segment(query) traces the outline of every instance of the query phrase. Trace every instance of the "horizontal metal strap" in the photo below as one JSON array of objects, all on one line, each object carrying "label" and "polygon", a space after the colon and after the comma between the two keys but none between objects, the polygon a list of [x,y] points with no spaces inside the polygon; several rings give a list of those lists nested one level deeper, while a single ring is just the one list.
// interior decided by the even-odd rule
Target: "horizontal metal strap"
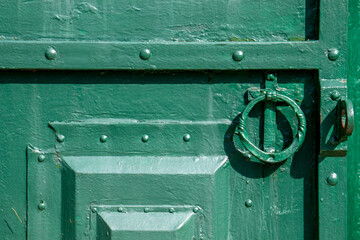
[{"label": "horizontal metal strap", "polygon": [[[133,70],[152,69],[174,70],[179,69],[189,70],[194,69],[217,69],[221,70],[252,69],[318,69],[322,61],[329,61],[322,46],[319,41],[287,42],[213,42],[209,43],[199,42],[163,42],[159,43],[125,42],[52,41],[12,41],[0,41],[0,69],[129,69]],[[234,60],[238,58],[233,54],[242,50],[241,61]]]}]

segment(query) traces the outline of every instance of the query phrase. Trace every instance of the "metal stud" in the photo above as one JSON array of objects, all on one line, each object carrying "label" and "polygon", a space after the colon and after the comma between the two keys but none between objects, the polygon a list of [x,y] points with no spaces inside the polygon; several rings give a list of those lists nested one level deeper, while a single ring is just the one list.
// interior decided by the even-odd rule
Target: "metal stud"
[{"label": "metal stud", "polygon": [[141,59],[146,60],[148,60],[151,56],[151,51],[148,49],[143,49],[142,51],[141,49],[140,55]]},{"label": "metal stud", "polygon": [[186,142],[189,142],[191,137],[190,134],[186,134],[183,136],[183,140]]},{"label": "metal stud", "polygon": [[109,139],[108,138],[106,135],[102,135],[100,138],[100,141],[104,143],[105,142]]},{"label": "metal stud", "polygon": [[193,210],[194,214],[195,213],[199,212],[200,209],[198,207],[194,207]]},{"label": "metal stud", "polygon": [[92,212],[95,213],[97,212],[97,208],[92,208]]},{"label": "metal stud", "polygon": [[46,204],[42,199],[38,206],[38,209],[42,211],[46,209]]},{"label": "metal stud", "polygon": [[120,207],[116,210],[119,212],[123,212],[124,210],[124,208],[122,207]]},{"label": "metal stud", "polygon": [[250,207],[254,204],[253,203],[251,199],[247,199],[245,202],[245,206],[249,208]]},{"label": "metal stud", "polygon": [[57,53],[56,50],[52,47],[50,47],[46,50],[45,55],[48,60],[53,60],[57,57]]},{"label": "metal stud", "polygon": [[333,91],[331,94],[331,99],[334,100],[338,100],[341,96],[341,94],[337,91]]},{"label": "metal stud", "polygon": [[329,185],[333,186],[337,184],[338,182],[338,177],[336,173],[332,172],[327,178],[327,181]]},{"label": "metal stud", "polygon": [[57,141],[60,142],[64,142],[65,138],[65,136],[63,135],[57,135]]},{"label": "metal stud", "polygon": [[236,61],[240,61],[244,59],[244,55],[243,51],[237,50],[239,51],[235,51],[233,54],[233,59]]},{"label": "metal stud", "polygon": [[172,213],[176,212],[175,211],[175,209],[173,208],[169,208],[169,212]]},{"label": "metal stud", "polygon": [[39,162],[43,162],[45,159],[45,154],[44,156],[43,154],[39,156],[38,159]]},{"label": "metal stud", "polygon": [[333,49],[329,49],[328,52],[328,56],[329,60],[333,61],[337,60],[340,54],[338,49],[332,48]]},{"label": "metal stud", "polygon": [[146,213],[147,213],[151,210],[149,208],[145,208],[144,211]]},{"label": "metal stud", "polygon": [[142,136],[142,141],[144,142],[148,142],[149,138],[149,136],[145,134],[145,135]]}]

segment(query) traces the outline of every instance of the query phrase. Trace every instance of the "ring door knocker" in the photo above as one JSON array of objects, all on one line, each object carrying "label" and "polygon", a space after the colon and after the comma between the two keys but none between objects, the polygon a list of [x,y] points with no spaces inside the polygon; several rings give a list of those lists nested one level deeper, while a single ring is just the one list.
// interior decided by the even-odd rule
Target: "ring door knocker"
[{"label": "ring door knocker", "polygon": [[[261,161],[265,163],[276,163],[284,161],[292,157],[300,148],[304,142],[307,128],[306,127],[306,120],[305,115],[301,109],[295,101],[288,97],[284,95],[277,93],[276,90],[266,89],[264,93],[251,101],[243,111],[240,116],[238,128],[238,135],[240,136],[240,140],[243,145],[250,153]],[[267,102],[268,101],[275,103],[278,102],[284,102],[292,108],[295,113],[297,117],[299,122],[298,131],[293,141],[289,147],[280,152],[270,151],[272,152],[267,152],[260,149],[251,142],[248,136],[246,129],[246,120],[250,112],[255,105],[261,102]]]}]

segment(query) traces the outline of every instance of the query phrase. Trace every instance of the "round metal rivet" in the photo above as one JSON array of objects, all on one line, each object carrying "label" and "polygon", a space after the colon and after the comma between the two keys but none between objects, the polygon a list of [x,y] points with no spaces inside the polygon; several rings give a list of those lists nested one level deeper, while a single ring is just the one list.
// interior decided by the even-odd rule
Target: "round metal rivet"
[{"label": "round metal rivet", "polygon": [[332,48],[334,49],[329,49],[328,54],[328,56],[329,60],[334,61],[338,59],[339,55],[340,54],[338,49]]},{"label": "round metal rivet", "polygon": [[273,81],[277,79],[277,77],[273,74],[267,74],[267,75],[266,79],[270,81]]},{"label": "round metal rivet", "polygon": [[249,184],[249,180],[248,181],[247,179],[246,184]]},{"label": "round metal rivet", "polygon": [[183,137],[184,141],[189,142],[191,137],[190,134],[185,134]]},{"label": "round metal rivet", "polygon": [[95,213],[97,212],[97,208],[92,208],[92,212]]},{"label": "round metal rivet", "polygon": [[245,201],[245,206],[249,208],[249,206],[250,208],[253,204],[252,200],[248,199]]},{"label": "round metal rivet", "polygon": [[147,213],[151,210],[149,208],[145,208],[144,211],[146,213]]},{"label": "round metal rivet", "polygon": [[338,100],[341,96],[341,94],[337,91],[333,91],[331,94],[331,99],[334,100]]},{"label": "round metal rivet", "polygon": [[63,142],[65,140],[65,136],[63,135],[57,135],[57,141],[59,142]]},{"label": "round metal rivet", "polygon": [[240,51],[235,51],[233,54],[233,59],[236,61],[240,61],[244,59],[244,55],[243,51],[242,51],[238,50]]},{"label": "round metal rivet", "polygon": [[175,209],[173,208],[169,208],[169,212],[172,213],[176,212],[175,211]]},{"label": "round metal rivet", "polygon": [[143,143],[144,142],[148,142],[149,138],[149,136],[147,135],[143,135],[142,138]]},{"label": "round metal rivet", "polygon": [[38,206],[38,209],[42,211],[46,209],[46,203],[43,201],[41,201]]},{"label": "round metal rivet", "polygon": [[148,49],[143,49],[142,51],[141,49],[140,56],[143,60],[145,60],[149,59],[151,55],[151,51]]},{"label": "round metal rivet", "polygon": [[195,213],[199,212],[200,209],[197,207],[196,206],[193,210],[194,214]]},{"label": "round metal rivet", "polygon": [[123,212],[124,210],[124,208],[120,207],[116,210],[119,212]]},{"label": "round metal rivet", "polygon": [[46,51],[45,55],[48,60],[54,60],[56,58],[57,54],[56,50],[54,48],[50,47],[46,50]]},{"label": "round metal rivet", "polygon": [[45,155],[40,155],[38,158],[38,160],[39,162],[43,162],[45,159]]},{"label": "round metal rivet", "polygon": [[323,202],[324,200],[324,198],[320,198],[320,202]]},{"label": "round metal rivet", "polygon": [[106,135],[102,135],[100,138],[100,141],[104,143],[105,142],[109,139],[108,138]]},{"label": "round metal rivet", "polygon": [[338,177],[336,173],[332,172],[327,178],[327,181],[329,185],[333,186],[337,184],[338,182]]}]

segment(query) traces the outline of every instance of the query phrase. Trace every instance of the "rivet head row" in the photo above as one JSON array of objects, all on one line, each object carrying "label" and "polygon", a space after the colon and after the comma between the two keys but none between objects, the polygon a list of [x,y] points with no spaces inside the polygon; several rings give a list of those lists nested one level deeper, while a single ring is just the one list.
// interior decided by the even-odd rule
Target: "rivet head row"
[{"label": "rivet head row", "polygon": [[42,155],[38,156],[38,160],[39,162],[43,162],[45,159],[45,155],[41,154]]},{"label": "rivet head row", "polygon": [[328,51],[328,56],[329,60],[333,61],[337,60],[340,54],[339,50],[334,48],[330,49]]},{"label": "rivet head row", "polygon": [[140,55],[141,59],[146,60],[148,60],[151,56],[151,51],[148,49],[144,49],[140,51]]},{"label": "rivet head row", "polygon": [[251,199],[247,199],[245,202],[245,206],[249,208],[250,207],[254,204],[253,203]]},{"label": "rivet head row", "polygon": [[[61,143],[64,142],[65,138],[65,136],[63,135],[57,135],[57,141]],[[108,136],[106,135],[101,135],[100,138],[100,140],[102,143],[107,142],[108,138]],[[189,142],[191,137],[190,134],[186,134],[183,136],[183,140],[187,142]],[[149,140],[149,135],[146,135],[146,134],[142,136],[142,141],[144,142],[148,142]],[[41,161],[40,158],[39,161]]]},{"label": "rivet head row", "polygon": [[103,135],[100,137],[100,141],[103,143],[107,141],[108,139],[109,138],[105,135]]},{"label": "rivet head row", "polygon": [[236,61],[240,61],[244,59],[244,55],[243,51],[239,50],[237,52],[236,50],[233,54],[233,59]]},{"label": "rivet head row", "polygon": [[57,53],[55,49],[53,47],[49,47],[46,51],[45,53],[45,57],[49,60],[53,60],[57,57]]},{"label": "rivet head row", "polygon": [[327,183],[332,186],[336,185],[338,182],[338,175],[336,173],[332,172],[327,178]]}]

